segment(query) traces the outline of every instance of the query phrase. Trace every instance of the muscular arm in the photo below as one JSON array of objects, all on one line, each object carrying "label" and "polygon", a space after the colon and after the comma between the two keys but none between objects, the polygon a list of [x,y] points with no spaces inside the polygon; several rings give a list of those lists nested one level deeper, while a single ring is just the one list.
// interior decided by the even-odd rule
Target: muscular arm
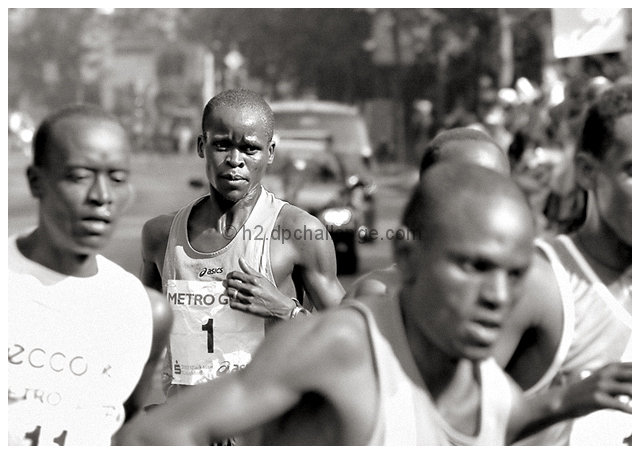
[{"label": "muscular arm", "polygon": [[353,298],[357,299],[362,297],[377,296],[388,294],[396,287],[400,285],[398,273],[395,265],[391,265],[390,267],[372,271],[358,278],[347,291],[346,298]]},{"label": "muscular arm", "polygon": [[[298,239],[292,236],[292,243],[296,251],[296,266],[300,269],[303,286],[313,305],[317,309],[325,309],[339,305],[345,295],[345,291],[337,276],[337,268],[334,244],[324,226],[318,219],[295,207],[288,206],[283,209],[282,215],[284,228],[291,232],[310,230],[313,234],[313,238],[304,238]],[[324,231],[323,235],[315,234]]]},{"label": "muscular arm", "polygon": [[552,268],[548,261],[539,254],[536,254],[525,281],[522,294],[504,326],[500,340],[496,345],[494,356],[497,361],[524,390],[536,384],[551,364],[561,339],[563,326],[563,309],[561,297]]},{"label": "muscular arm", "polygon": [[[609,364],[599,369],[587,378],[574,382],[552,387],[526,397],[517,390],[515,392],[516,397],[509,422],[506,442],[510,444],[560,421],[567,419],[579,417],[601,409],[612,409],[631,414],[631,407],[630,402],[632,394],[632,370],[631,363],[623,363],[619,362]],[[621,400],[619,396],[628,396],[627,400]]]},{"label": "muscular arm", "polygon": [[[170,398],[166,405],[158,407],[133,420],[123,428],[116,441],[121,444],[152,445],[156,444],[207,445],[211,439],[223,439],[251,430],[281,415],[296,405],[305,392],[313,391],[322,395],[335,405],[345,426],[338,427],[333,423],[332,429],[342,431],[340,439],[346,442],[365,442],[373,426],[376,384],[363,321],[354,314],[336,314],[299,320],[276,326],[262,343],[252,361],[244,370],[189,389]],[[317,341],[301,350],[298,345],[309,344],[304,340],[312,337]],[[312,428],[313,424],[303,425]]]},{"label": "muscular arm", "polygon": [[255,269],[249,266],[243,258],[238,261],[240,269],[228,273],[225,283],[228,293],[231,297],[230,307],[264,317],[275,317],[281,319],[289,319],[296,305],[291,299],[298,284],[302,285],[314,307],[318,309],[324,309],[339,305],[345,293],[341,284],[337,277],[334,245],[324,226],[314,217],[294,206],[286,205],[280,212],[277,222],[277,228],[281,235],[279,240],[271,240],[270,246],[271,264],[277,286]]},{"label": "muscular arm", "polygon": [[129,420],[138,410],[144,406],[146,398],[151,387],[154,373],[156,372],[158,363],[168,342],[170,332],[173,319],[172,312],[164,296],[160,293],[150,288],[146,288],[152,309],[153,325],[153,333],[152,344],[150,354],[140,379],[135,389],[125,404],[126,420]]},{"label": "muscular arm", "polygon": [[174,214],[171,215],[161,215],[146,222],[143,227],[142,232],[142,266],[140,274],[140,278],[144,285],[162,292],[162,284],[161,273],[170,229]]}]

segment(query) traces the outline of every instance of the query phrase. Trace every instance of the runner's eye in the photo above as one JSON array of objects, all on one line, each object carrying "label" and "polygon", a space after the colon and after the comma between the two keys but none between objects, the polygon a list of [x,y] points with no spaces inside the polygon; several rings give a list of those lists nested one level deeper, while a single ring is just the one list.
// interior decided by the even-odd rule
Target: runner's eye
[{"label": "runner's eye", "polygon": [[111,180],[117,183],[124,183],[128,181],[129,174],[127,171],[121,170],[115,170],[110,172],[110,176]]},{"label": "runner's eye", "polygon": [[217,151],[225,151],[229,149],[231,145],[230,142],[226,141],[214,141],[212,144],[213,148]]},{"label": "runner's eye", "polygon": [[493,268],[493,264],[487,260],[470,258],[464,258],[460,260],[460,266],[464,271],[468,272],[479,273],[487,271]]},{"label": "runner's eye", "polygon": [[243,153],[250,155],[256,154],[260,149],[258,146],[252,145],[244,145],[241,149]]},{"label": "runner's eye", "polygon": [[518,269],[514,269],[510,270],[508,274],[510,279],[519,279],[523,277],[527,270],[527,268],[516,268]]},{"label": "runner's eye", "polygon": [[67,174],[67,179],[73,182],[79,182],[84,181],[93,177],[93,172],[87,169],[71,169]]}]

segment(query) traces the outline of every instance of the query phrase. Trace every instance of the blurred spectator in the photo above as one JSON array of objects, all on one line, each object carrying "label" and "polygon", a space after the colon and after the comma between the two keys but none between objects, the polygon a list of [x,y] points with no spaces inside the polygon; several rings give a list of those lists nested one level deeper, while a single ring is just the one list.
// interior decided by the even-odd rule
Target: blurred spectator
[{"label": "blurred spectator", "polygon": [[189,119],[180,118],[176,120],[173,130],[174,142],[175,149],[178,154],[186,154],[195,149],[195,142]]},{"label": "blurred spectator", "polygon": [[515,133],[514,138],[508,149],[508,154],[510,162],[512,177],[525,194],[535,217],[538,233],[543,233],[548,227],[546,218],[544,214],[544,210],[547,199],[551,191],[551,185],[555,161],[547,147],[548,141],[543,141],[542,137],[520,130]]},{"label": "blurred spectator", "polygon": [[570,233],[579,227],[584,221],[586,214],[586,192],[575,183],[573,158],[578,137],[578,127],[584,120],[585,113],[591,104],[598,98],[600,94],[613,85],[612,81],[602,76],[596,76],[584,82],[570,84],[569,99],[550,110],[551,124],[556,126],[554,131],[556,140],[564,146],[565,154],[556,185],[550,193],[544,208],[544,214],[548,221],[548,227],[556,233]]}]

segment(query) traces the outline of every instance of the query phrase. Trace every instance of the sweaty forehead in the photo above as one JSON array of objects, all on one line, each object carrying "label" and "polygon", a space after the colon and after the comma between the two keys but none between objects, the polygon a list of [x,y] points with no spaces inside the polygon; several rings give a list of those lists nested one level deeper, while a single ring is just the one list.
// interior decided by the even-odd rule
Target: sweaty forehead
[{"label": "sweaty forehead", "polygon": [[122,127],[114,121],[104,118],[93,118],[79,115],[61,119],[52,126],[52,136],[58,140],[62,140],[79,136],[83,133],[89,131],[95,134],[113,135],[122,138],[126,138],[126,133]]},{"label": "sweaty forehead", "polygon": [[211,112],[205,120],[204,125],[206,131],[212,131],[220,128],[235,129],[244,129],[267,133],[267,128],[265,119],[263,114],[258,108],[245,106],[218,106]]},{"label": "sweaty forehead", "polygon": [[117,160],[129,159],[130,145],[126,131],[116,122],[108,119],[83,117],[78,116],[63,119],[56,123],[52,131],[50,144],[47,148],[49,154],[58,154],[57,160],[63,158],[69,159],[82,157],[90,155]]},{"label": "sweaty forehead", "polygon": [[501,196],[483,197],[476,194],[469,194],[451,198],[447,201],[443,200],[443,208],[436,213],[434,236],[441,242],[447,243],[451,247],[471,247],[479,252],[483,247],[492,244],[501,244],[513,251],[518,250],[527,251],[532,244],[535,233],[533,221],[528,208],[522,201],[508,195]]}]

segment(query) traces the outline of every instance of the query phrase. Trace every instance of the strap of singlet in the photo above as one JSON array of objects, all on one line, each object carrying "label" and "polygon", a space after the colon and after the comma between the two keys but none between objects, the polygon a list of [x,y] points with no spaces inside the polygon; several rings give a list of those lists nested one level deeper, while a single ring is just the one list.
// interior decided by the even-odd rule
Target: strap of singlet
[{"label": "strap of singlet", "polygon": [[560,259],[554,249],[548,243],[541,239],[536,239],[535,244],[547,257],[552,267],[561,296],[563,311],[563,326],[560,341],[555,354],[554,359],[541,378],[530,388],[525,391],[524,395],[526,396],[534,394],[542,389],[550,383],[555,375],[559,372],[560,367],[566,358],[574,335],[575,315],[573,295],[571,288],[569,277]]},{"label": "strap of singlet", "polygon": [[384,418],[381,416],[385,414],[384,401],[384,396],[382,395],[383,383],[381,383],[383,375],[380,371],[381,364],[379,360],[372,329],[375,319],[370,309],[362,303],[356,300],[348,300],[344,307],[352,308],[357,311],[364,317],[367,329],[369,343],[372,354],[372,359],[376,376],[378,391],[378,395],[379,405],[374,419],[375,423],[368,444],[370,446],[384,445]]},{"label": "strap of singlet", "polygon": [[514,395],[514,388],[506,374],[492,356],[475,364],[479,375],[480,389],[480,409],[477,434],[468,435],[452,427],[438,412],[436,416],[446,434],[449,443],[456,446],[473,446],[490,444],[495,445],[504,445],[506,429],[513,405]]},{"label": "strap of singlet", "polygon": [[632,316],[624,307],[613,295],[588,263],[581,252],[577,248],[573,241],[567,235],[559,235],[558,240],[570,255],[593,286],[593,287],[599,294],[607,305],[621,322],[631,329],[632,327]]},{"label": "strap of singlet", "polygon": [[[163,263],[162,275],[163,289],[166,284],[166,278],[169,274],[169,269],[176,265],[172,262],[173,252],[177,244],[183,243],[185,247],[188,245],[188,235],[186,226],[188,216],[194,206],[208,195],[203,195],[191,201],[190,203],[178,210],[171,223]],[[181,234],[184,237],[181,239]]]},{"label": "strap of singlet", "polygon": [[282,209],[288,203],[279,199],[262,186],[262,192],[259,200],[254,209],[255,216],[248,219],[246,225],[248,229],[254,230],[259,222],[265,239],[262,243],[260,252],[258,253],[260,262],[259,268],[265,272],[268,279],[275,285],[276,282],[273,274],[271,256],[271,252],[272,232]]}]

